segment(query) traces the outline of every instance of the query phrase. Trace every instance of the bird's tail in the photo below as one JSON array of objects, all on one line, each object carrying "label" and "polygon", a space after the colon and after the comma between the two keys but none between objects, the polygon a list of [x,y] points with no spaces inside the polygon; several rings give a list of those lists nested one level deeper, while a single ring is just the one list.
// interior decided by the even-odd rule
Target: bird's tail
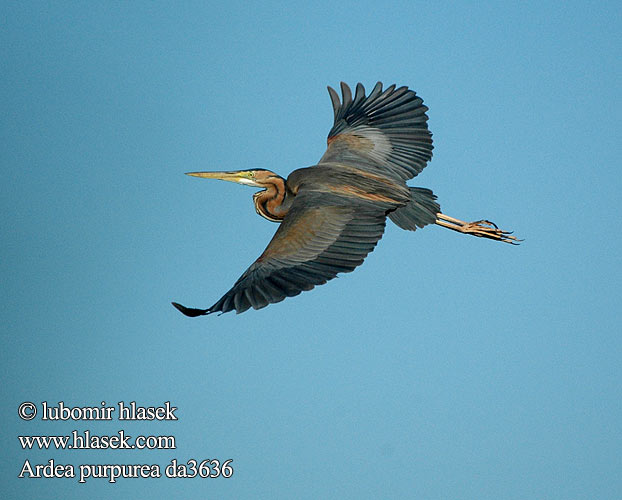
[{"label": "bird's tail", "polygon": [[417,187],[409,187],[411,200],[405,205],[388,214],[389,218],[402,229],[413,231],[435,222],[440,211],[440,205],[435,201],[437,197],[429,189]]}]

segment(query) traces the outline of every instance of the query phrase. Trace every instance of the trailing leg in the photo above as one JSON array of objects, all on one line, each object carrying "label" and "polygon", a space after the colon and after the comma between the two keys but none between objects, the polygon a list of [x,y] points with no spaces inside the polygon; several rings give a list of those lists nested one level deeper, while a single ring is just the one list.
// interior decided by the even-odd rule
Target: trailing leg
[{"label": "trailing leg", "polygon": [[521,241],[511,234],[511,232],[501,230],[492,222],[485,220],[481,220],[473,222],[465,222],[446,215],[439,212],[436,216],[435,224],[463,233],[516,245]]}]

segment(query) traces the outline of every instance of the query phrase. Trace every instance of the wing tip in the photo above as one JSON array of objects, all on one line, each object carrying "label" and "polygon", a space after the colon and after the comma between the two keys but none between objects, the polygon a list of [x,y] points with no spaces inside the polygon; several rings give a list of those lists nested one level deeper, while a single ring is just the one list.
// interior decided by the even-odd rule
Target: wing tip
[{"label": "wing tip", "polygon": [[350,88],[346,82],[340,81],[340,86],[342,94],[342,98],[344,107],[348,105],[352,102],[352,93]]},{"label": "wing tip", "polygon": [[212,311],[208,309],[189,308],[180,304],[176,302],[170,302],[174,307],[183,314],[189,317],[196,317],[210,314]]},{"label": "wing tip", "polygon": [[329,95],[331,99],[331,103],[333,107],[334,117],[336,119],[339,110],[341,106],[341,104],[340,99],[338,94],[331,86],[327,86],[327,88]]}]

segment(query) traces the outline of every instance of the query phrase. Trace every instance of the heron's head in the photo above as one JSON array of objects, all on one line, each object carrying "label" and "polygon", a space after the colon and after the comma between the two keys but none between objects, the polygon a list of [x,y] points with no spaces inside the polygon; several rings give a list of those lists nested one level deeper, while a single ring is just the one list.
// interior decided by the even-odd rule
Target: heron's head
[{"label": "heron's head", "polygon": [[266,187],[274,183],[274,177],[279,178],[278,175],[268,170],[258,169],[252,169],[248,170],[211,172],[190,172],[185,175],[202,178],[215,179],[223,180],[256,187]]}]

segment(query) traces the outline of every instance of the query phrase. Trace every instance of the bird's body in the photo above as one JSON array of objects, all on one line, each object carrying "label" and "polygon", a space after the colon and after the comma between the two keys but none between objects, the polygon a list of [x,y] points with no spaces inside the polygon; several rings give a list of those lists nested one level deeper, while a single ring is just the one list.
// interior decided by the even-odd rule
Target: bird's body
[{"label": "bird's body", "polygon": [[193,316],[235,310],[239,313],[251,307],[259,309],[324,283],[342,272],[349,272],[362,263],[383,235],[387,216],[401,228],[411,230],[433,223],[468,234],[513,243],[518,240],[487,221],[467,223],[442,215],[434,194],[429,189],[406,186],[406,181],[418,174],[432,157],[432,138],[427,126],[427,108],[414,92],[405,87],[396,89],[394,85],[383,91],[379,82],[367,97],[362,85],[358,83],[354,99],[348,86],[341,83],[343,103],[334,90],[329,88],[335,116],[334,124],[329,134],[327,150],[317,165],[296,170],[285,179],[268,170],[252,170],[229,172],[198,172],[188,174],[196,177],[220,179],[263,188],[252,196],[256,211],[260,216],[281,224],[267,248],[221,299],[208,309],[194,309],[173,303],[184,315]]}]

